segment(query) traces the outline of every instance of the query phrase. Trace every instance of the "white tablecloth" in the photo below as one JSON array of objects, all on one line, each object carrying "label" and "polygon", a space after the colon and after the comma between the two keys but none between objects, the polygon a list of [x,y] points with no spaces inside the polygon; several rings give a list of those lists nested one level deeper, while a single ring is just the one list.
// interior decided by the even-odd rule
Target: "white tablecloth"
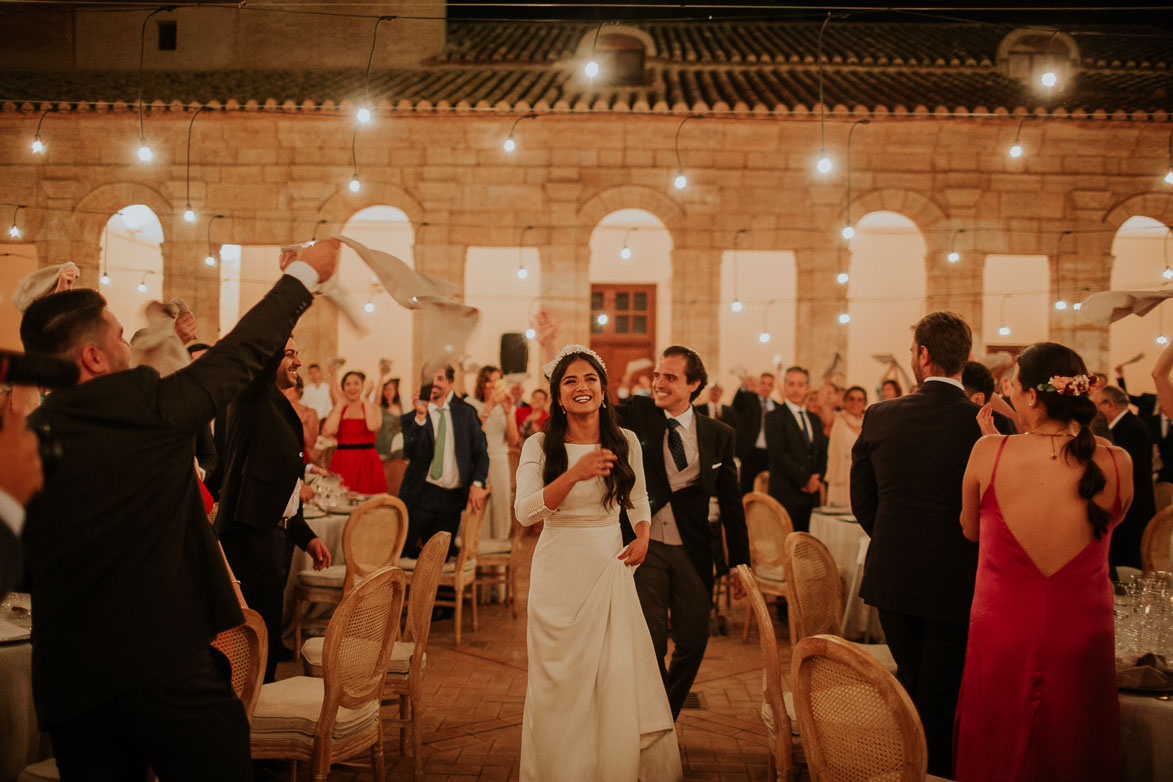
[{"label": "white tablecloth", "polygon": [[875,609],[866,605],[858,595],[869,538],[849,512],[825,507],[812,510],[809,532],[826,545],[835,560],[844,586],[845,607],[841,634],[851,640],[869,642],[883,642],[883,636]]},{"label": "white tablecloth", "polygon": [[[306,519],[307,523],[317,536],[325,544],[331,555],[333,565],[345,565],[343,546],[343,532],[349,514],[329,514],[316,519],[310,518]],[[299,571],[313,567],[312,558],[302,549],[294,547],[290,570],[284,593],[283,616],[288,629],[292,627],[292,615],[294,603],[293,594]]]},{"label": "white tablecloth", "polygon": [[1123,763],[1122,782],[1173,782],[1173,700],[1161,701],[1152,696],[1120,693],[1121,745]]}]

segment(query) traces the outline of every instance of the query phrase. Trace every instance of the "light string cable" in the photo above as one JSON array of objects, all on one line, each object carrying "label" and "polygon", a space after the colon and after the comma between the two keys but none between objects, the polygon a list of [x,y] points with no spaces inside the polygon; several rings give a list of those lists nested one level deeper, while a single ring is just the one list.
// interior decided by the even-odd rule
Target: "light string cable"
[{"label": "light string cable", "polygon": [[211,110],[206,106],[200,106],[195,112],[190,120],[187,134],[186,173],[186,193],[184,219],[190,223],[194,223],[196,219],[196,215],[192,207],[190,195],[191,175],[191,147],[193,128],[195,120],[204,110]]},{"label": "light string cable", "polygon": [[372,106],[370,95],[370,83],[373,60],[376,50],[377,35],[380,25],[385,21],[393,21],[395,16],[381,16],[375,21],[365,74],[365,103],[356,113],[356,118],[360,123],[365,124],[371,120]]},{"label": "light string cable", "polygon": [[140,140],[139,159],[148,163],[152,156],[149,146],[147,146],[145,137],[143,94],[144,88],[145,38],[145,33],[149,20],[158,13],[174,11],[177,6],[163,6],[153,10],[144,18],[140,32],[140,59],[138,79],[138,102],[140,131]]}]

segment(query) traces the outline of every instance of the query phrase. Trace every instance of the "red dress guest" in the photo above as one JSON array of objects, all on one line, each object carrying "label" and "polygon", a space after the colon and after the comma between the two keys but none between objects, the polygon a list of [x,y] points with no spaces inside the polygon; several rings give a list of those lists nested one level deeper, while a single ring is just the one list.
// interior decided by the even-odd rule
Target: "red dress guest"
[{"label": "red dress guest", "polygon": [[341,395],[336,399],[334,408],[322,426],[322,434],[335,437],[338,443],[328,469],[340,476],[343,482],[350,490],[364,494],[386,493],[387,488],[385,474],[375,444],[376,436],[382,424],[382,418],[378,408],[361,398],[365,377],[361,372],[353,371],[343,375]]}]

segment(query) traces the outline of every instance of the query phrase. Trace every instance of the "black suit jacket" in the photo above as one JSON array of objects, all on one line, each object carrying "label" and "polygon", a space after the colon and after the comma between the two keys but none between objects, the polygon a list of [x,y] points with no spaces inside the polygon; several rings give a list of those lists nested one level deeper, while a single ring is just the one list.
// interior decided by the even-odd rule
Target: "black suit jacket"
[{"label": "black suit jacket", "polygon": [[[451,429],[450,436],[454,437],[455,454],[460,478],[459,487],[466,502],[473,481],[484,482],[487,478],[489,462],[486,441],[476,409],[453,394],[449,405]],[[423,489],[435,450],[435,434],[429,413],[423,425],[416,424],[416,414],[414,410],[401,416],[404,456],[409,462],[402,481],[399,496],[410,510],[418,500]]]},{"label": "black suit jacket", "polygon": [[[230,523],[244,524],[260,531],[270,531],[278,526],[299,478],[304,476],[304,435],[300,419],[289,401],[275,385],[276,374],[284,356],[284,343],[270,358],[265,368],[229,406],[225,426],[225,467],[216,520],[217,531],[221,532]],[[289,539],[304,549],[315,536],[303,518],[300,500],[296,514],[289,519],[286,531]]]},{"label": "black suit jacket", "polygon": [[967,398],[963,390],[943,381],[924,382],[918,392],[868,407],[860,434],[852,450],[851,495],[853,513],[871,538],[860,594],[868,603],[884,609],[940,621],[967,623],[974,592],[978,545],[964,539],[961,529],[962,480],[973,445],[982,436],[976,418],[980,408]]},{"label": "black suit jacket", "polygon": [[[749,563],[748,536],[734,461],[734,437],[732,428],[707,416],[694,414],[700,469],[698,483],[674,493],[671,490],[664,460],[664,444],[667,431],[667,419],[664,412],[650,398],[634,396],[618,409],[621,425],[634,432],[641,445],[644,471],[652,516],[669,503],[688,557],[704,584],[711,591],[714,579],[712,536],[708,521],[709,497],[717,498],[729,553],[729,567]],[[628,542],[635,537],[625,514],[621,514],[624,526],[624,541]]]},{"label": "black suit jacket", "polygon": [[1156,480],[1163,482],[1173,482],[1173,423],[1169,425],[1168,433],[1163,437],[1161,433],[1161,414],[1158,410],[1156,414],[1141,418],[1147,427],[1160,455],[1161,465],[1156,475]]},{"label": "black suit jacket", "polygon": [[785,403],[776,403],[776,408],[765,416],[765,423],[769,470],[768,493],[787,508],[816,505],[819,493],[807,493],[800,491],[815,473],[825,477],[828,451],[828,440],[823,431],[821,419],[808,412],[808,426],[812,429],[811,446],[807,446],[806,438],[796,418]]},{"label": "black suit jacket", "polygon": [[198,361],[162,379],[154,369],[142,367],[98,378],[54,393],[30,417],[35,424],[47,424],[62,444],[64,454],[57,468],[46,476],[44,489],[29,505],[23,544],[36,620],[32,630],[34,698],[41,728],[48,729],[174,671],[197,655],[218,632],[244,621],[202,503],[193,464],[196,432],[256,376],[276,349],[283,346],[296,320],[313,299],[301,283],[287,275],[222,339]]},{"label": "black suit jacket", "polygon": [[[737,417],[736,446],[736,454],[744,463],[750,453],[754,450],[758,435],[761,429],[762,416],[761,407],[761,397],[757,394],[740,388],[735,394],[732,402],[732,406]],[[783,403],[774,401],[775,409]]]},{"label": "black suit jacket", "polygon": [[[722,404],[720,406],[720,421],[734,429],[735,434],[738,428],[739,422],[738,414],[731,406]],[[702,415],[711,416],[710,407],[712,403],[698,403],[693,405],[694,410]],[[736,440],[735,442],[735,453],[736,451]]]},{"label": "black suit jacket", "polygon": [[1114,529],[1111,548],[1113,564],[1140,567],[1140,544],[1144,529],[1156,512],[1152,476],[1152,461],[1153,439],[1147,426],[1133,412],[1126,412],[1111,430],[1116,444],[1127,451],[1133,461],[1133,500],[1122,522]]}]

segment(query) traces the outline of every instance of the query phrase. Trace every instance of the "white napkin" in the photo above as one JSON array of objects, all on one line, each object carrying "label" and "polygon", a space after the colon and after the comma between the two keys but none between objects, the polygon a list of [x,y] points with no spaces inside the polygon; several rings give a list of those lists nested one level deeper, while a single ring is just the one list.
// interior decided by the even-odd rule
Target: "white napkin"
[{"label": "white napkin", "polygon": [[1080,312],[1083,317],[1098,325],[1108,325],[1132,314],[1143,316],[1154,309],[1167,299],[1173,297],[1173,289],[1154,291],[1105,291],[1092,294],[1082,302]]}]

